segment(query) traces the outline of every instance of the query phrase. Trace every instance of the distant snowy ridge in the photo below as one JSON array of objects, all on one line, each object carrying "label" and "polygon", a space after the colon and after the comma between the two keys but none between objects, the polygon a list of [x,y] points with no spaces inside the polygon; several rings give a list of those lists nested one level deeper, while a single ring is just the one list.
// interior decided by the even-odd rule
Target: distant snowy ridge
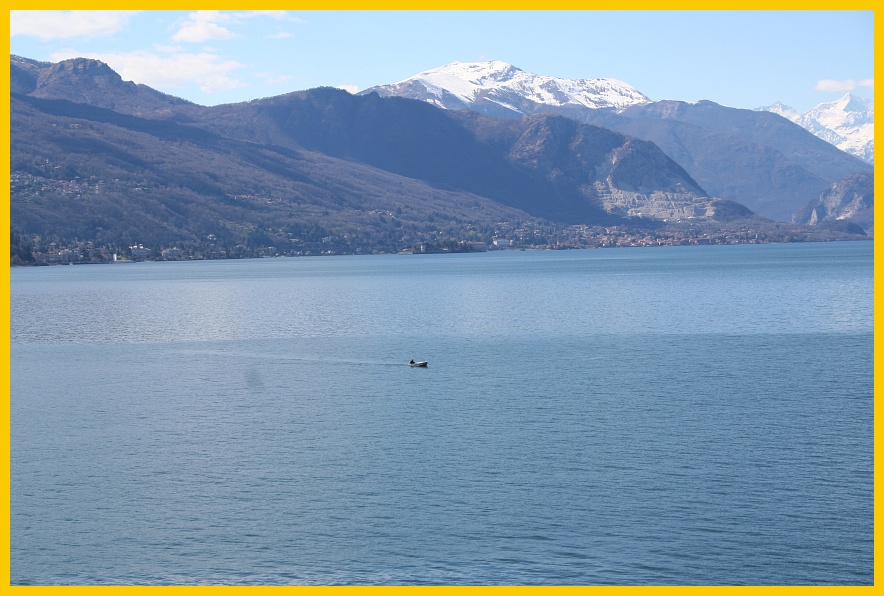
[{"label": "distant snowy ridge", "polygon": [[838,100],[819,104],[811,110],[803,114],[779,102],[767,107],[758,108],[759,111],[768,111],[782,116],[796,123],[815,135],[845,151],[873,164],[874,154],[874,101],[858,97],[849,93]]},{"label": "distant snowy ridge", "polygon": [[437,68],[425,71],[398,83],[374,87],[362,93],[376,92],[383,96],[397,95],[425,101],[446,109],[475,109],[482,105],[486,107],[480,111],[494,112],[504,110],[518,114],[535,113],[538,105],[558,107],[576,106],[619,111],[630,106],[651,103],[648,98],[624,82],[609,78],[595,79],[567,79],[528,73],[508,63],[496,61],[466,63],[456,62]]}]

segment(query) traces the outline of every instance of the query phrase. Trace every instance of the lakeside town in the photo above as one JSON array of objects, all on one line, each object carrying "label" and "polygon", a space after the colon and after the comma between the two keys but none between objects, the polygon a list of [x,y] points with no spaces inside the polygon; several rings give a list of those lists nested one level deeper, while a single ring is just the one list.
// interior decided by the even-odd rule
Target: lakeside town
[{"label": "lakeside town", "polygon": [[353,237],[328,235],[313,241],[279,235],[275,237],[276,245],[254,246],[242,243],[226,246],[210,235],[201,244],[165,247],[146,244],[118,245],[98,245],[90,241],[45,241],[39,237],[23,238],[13,233],[11,242],[13,266],[124,263],[151,261],[171,261],[372,254],[429,254],[483,252],[498,250],[559,250],[673,246],[753,244],[857,240],[866,239],[860,235],[799,225],[765,221],[738,225],[722,225],[707,220],[694,222],[677,222],[655,230],[631,228],[626,226],[539,226],[523,227],[505,222],[496,226],[490,238],[477,240],[475,230],[463,235],[474,239],[444,238],[430,238],[404,243],[399,247],[379,246],[355,242]]}]

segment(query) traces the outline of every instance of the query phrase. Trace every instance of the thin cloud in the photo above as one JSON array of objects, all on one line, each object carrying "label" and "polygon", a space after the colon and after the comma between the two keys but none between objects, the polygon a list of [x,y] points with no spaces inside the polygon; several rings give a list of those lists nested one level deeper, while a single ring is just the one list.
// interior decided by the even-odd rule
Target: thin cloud
[{"label": "thin cloud", "polygon": [[303,24],[309,22],[302,18],[292,15],[288,11],[280,10],[254,10],[247,13],[243,16],[252,17],[259,17],[266,16],[278,21],[285,21]]},{"label": "thin cloud", "polygon": [[52,11],[30,10],[10,11],[10,36],[27,36],[36,37],[44,41],[82,37],[88,38],[113,35],[125,29],[132,17],[142,11],[110,11],[88,10]]},{"label": "thin cloud", "polygon": [[833,92],[839,92],[852,91],[858,88],[863,87],[873,88],[873,79],[864,79],[857,81],[852,79],[844,80],[836,80],[826,79],[818,81],[814,88],[816,91]]},{"label": "thin cloud", "polygon": [[[245,19],[260,18],[270,18],[278,22],[307,23],[303,19],[290,15],[287,11],[277,10],[234,12],[226,12],[214,10],[201,10],[189,13],[179,30],[173,36],[173,40],[186,42],[199,43],[211,40],[226,40],[240,38],[241,36],[233,32],[229,26],[242,23]],[[292,35],[283,33],[277,37],[283,38]]]},{"label": "thin cloud", "polygon": [[154,46],[155,50],[164,53],[182,53],[186,51],[184,47],[180,45],[172,46],[159,44]]},{"label": "thin cloud", "polygon": [[266,36],[267,39],[287,39],[295,37],[293,33],[287,32],[278,32],[280,33],[271,34]]},{"label": "thin cloud", "polygon": [[275,75],[271,73],[263,73],[255,73],[255,76],[262,80],[265,84],[272,85],[277,85],[289,82],[293,78],[289,75]]},{"label": "thin cloud", "polygon": [[197,84],[201,91],[209,94],[232,89],[246,87],[245,83],[232,77],[230,73],[245,66],[235,61],[221,59],[218,55],[210,53],[174,53],[162,55],[146,51],[140,51],[129,53],[101,53],[83,54],[70,51],[53,55],[51,60],[56,61],[78,56],[101,60],[117,71],[124,80],[132,81],[163,90],[183,87],[191,83]]},{"label": "thin cloud", "polygon": [[188,16],[187,20],[173,37],[173,41],[180,41],[198,43],[210,40],[223,40],[237,38],[235,34],[225,27],[218,24],[229,22],[233,19],[230,15],[213,10],[191,12]]}]

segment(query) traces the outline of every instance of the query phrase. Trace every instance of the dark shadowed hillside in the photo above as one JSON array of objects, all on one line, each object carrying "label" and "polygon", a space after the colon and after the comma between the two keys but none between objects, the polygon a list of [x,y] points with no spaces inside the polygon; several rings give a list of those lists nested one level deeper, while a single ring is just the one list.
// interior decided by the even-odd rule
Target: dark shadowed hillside
[{"label": "dark shadowed hillside", "polygon": [[397,98],[381,98],[375,94],[356,96],[329,87],[264,100],[210,109],[204,119],[211,129],[223,134],[263,142],[296,145],[337,157],[359,161],[387,171],[427,181],[440,188],[465,190],[522,210],[535,216],[570,223],[588,223],[611,221],[610,214],[627,215],[627,209],[618,208],[609,198],[613,194],[625,194],[639,203],[655,200],[655,194],[663,193],[691,204],[706,194],[685,172],[651,143],[640,143],[623,135],[559,117],[540,115],[515,122],[465,113],[440,110],[421,102]]},{"label": "dark shadowed hillside", "polygon": [[408,244],[411,236],[430,235],[447,228],[451,220],[471,221],[480,228],[503,220],[531,219],[525,214],[472,194],[437,189],[419,181],[310,151],[244,142],[174,123],[139,118],[65,101],[13,97],[11,169],[13,173],[12,223],[21,233],[83,238],[101,243],[169,245],[203,242],[210,235],[227,244],[243,242],[266,233],[304,239],[304,230],[314,230],[310,242],[332,235],[349,236],[358,246]]}]

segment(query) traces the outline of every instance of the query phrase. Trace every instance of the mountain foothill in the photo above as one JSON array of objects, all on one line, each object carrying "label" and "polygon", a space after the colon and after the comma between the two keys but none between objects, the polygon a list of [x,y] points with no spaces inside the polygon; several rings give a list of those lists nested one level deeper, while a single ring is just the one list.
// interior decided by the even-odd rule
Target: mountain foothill
[{"label": "mountain foothill", "polygon": [[[11,56],[10,172],[13,249],[23,254],[39,245],[106,247],[123,252],[130,246],[149,246],[156,257],[160,250],[191,250],[205,257],[346,252],[392,252],[418,246],[451,248],[490,243],[492,238],[510,236],[530,245],[561,243],[577,230],[633,230],[654,233],[691,226],[800,230],[809,238],[816,231],[857,238],[871,231],[872,196],[856,185],[871,184],[872,166],[822,141],[785,118],[772,113],[732,109],[710,103],[651,102],[638,93],[616,106],[546,108],[525,93],[516,111],[503,115],[465,107],[449,109],[423,97],[402,97],[379,87],[356,96],[340,89],[319,88],[241,103],[204,107],[125,80],[104,63],[86,58],[49,63]],[[598,87],[610,98],[612,86]]]}]

